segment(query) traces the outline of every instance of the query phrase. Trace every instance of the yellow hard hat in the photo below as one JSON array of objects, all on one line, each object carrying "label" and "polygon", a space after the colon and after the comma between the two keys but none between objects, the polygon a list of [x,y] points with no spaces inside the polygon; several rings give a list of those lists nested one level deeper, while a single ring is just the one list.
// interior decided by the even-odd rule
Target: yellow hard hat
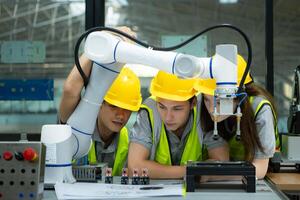
[{"label": "yellow hard hat", "polygon": [[[196,84],[195,85],[196,90],[198,90],[198,92],[205,94],[214,95],[214,91],[216,88],[216,80],[214,79],[198,79]],[[237,68],[238,66],[237,73],[237,79],[238,83],[237,84],[239,85],[241,80],[247,64],[243,57],[239,55],[237,55]],[[246,84],[252,82],[253,82],[253,80],[249,72],[248,73],[244,82],[244,84]]]},{"label": "yellow hard hat", "polygon": [[195,81],[197,80],[193,79],[181,79],[179,78],[175,75],[171,74],[161,71],[159,71],[157,75],[153,78],[150,87],[150,92],[153,96],[170,100],[179,101],[185,101],[189,99],[195,95],[197,91],[194,87]]},{"label": "yellow hard hat", "polygon": [[133,71],[132,71],[127,67],[123,67],[123,68],[120,73],[115,80],[106,94],[104,98],[104,100],[113,105],[118,107],[132,111],[138,111],[140,107],[142,100],[140,89],[140,81]]}]

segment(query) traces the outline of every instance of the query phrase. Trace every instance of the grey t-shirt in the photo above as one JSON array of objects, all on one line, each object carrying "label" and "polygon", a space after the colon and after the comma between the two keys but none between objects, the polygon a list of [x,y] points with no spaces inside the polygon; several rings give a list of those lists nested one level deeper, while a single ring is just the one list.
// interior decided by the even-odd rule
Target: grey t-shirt
[{"label": "grey t-shirt", "polygon": [[[130,133],[130,142],[138,143],[142,145],[149,150],[150,154],[150,160],[154,160],[157,146],[157,144],[153,144],[152,139],[152,133],[151,129],[149,116],[147,110],[141,109],[137,116],[137,120],[132,129]],[[193,125],[193,121],[194,115],[191,111],[188,121],[181,138],[180,138],[170,131],[166,129],[166,132],[169,139],[169,144],[172,161],[173,165],[179,165],[189,133],[191,130]],[[154,128],[156,132],[160,131],[162,125],[162,121],[158,113],[155,101],[151,99],[145,99],[144,104],[152,108],[154,117]],[[201,99],[199,96],[197,99],[197,109],[198,113],[196,117],[197,129],[198,135],[199,133],[200,144],[205,143],[203,140],[203,134],[202,130],[200,126],[199,114],[199,110],[201,103]],[[159,138],[156,138],[155,141],[159,141]]]},{"label": "grey t-shirt", "polygon": [[113,140],[109,146],[105,148],[105,144],[102,140],[100,136],[96,125],[95,128],[94,132],[92,136],[93,142],[97,143],[96,144],[95,146],[96,154],[97,161],[100,162],[108,163],[109,168],[110,167],[113,167],[115,158],[115,154],[117,149],[117,146],[119,138],[119,133],[115,133],[114,139]]},{"label": "grey t-shirt", "polygon": [[[264,150],[265,151],[261,151],[259,148],[255,149],[255,152],[254,159],[264,159],[272,157],[275,151],[275,147],[276,143],[275,141],[274,124],[274,120],[271,108],[269,105],[264,105],[261,109],[257,114],[257,116],[255,122],[258,134],[259,139]],[[217,147],[223,142],[225,142],[225,141],[221,136],[217,141],[213,139],[213,135],[212,131],[210,132],[205,134],[205,139],[208,150],[209,149]]]}]

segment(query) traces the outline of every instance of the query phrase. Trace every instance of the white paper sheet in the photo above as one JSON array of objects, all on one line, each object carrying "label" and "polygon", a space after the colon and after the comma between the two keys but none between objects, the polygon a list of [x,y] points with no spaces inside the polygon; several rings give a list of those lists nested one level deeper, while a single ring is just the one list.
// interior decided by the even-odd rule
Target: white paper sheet
[{"label": "white paper sheet", "polygon": [[62,183],[56,183],[55,186],[56,195],[59,200],[74,199],[94,199],[117,198],[139,198],[143,197],[166,196],[183,196],[185,192],[182,184],[169,185],[128,185],[114,184],[92,183],[76,183],[72,184]]}]

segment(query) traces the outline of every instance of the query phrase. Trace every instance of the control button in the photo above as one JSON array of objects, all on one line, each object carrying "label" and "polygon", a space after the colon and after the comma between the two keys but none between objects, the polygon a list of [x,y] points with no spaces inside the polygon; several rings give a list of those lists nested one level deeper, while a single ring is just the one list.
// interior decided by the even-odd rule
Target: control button
[{"label": "control button", "polygon": [[36,160],[38,156],[35,150],[31,148],[26,148],[23,152],[23,156],[25,160],[32,161]]},{"label": "control button", "polygon": [[30,198],[34,198],[35,196],[35,194],[34,193],[30,193],[29,196]]},{"label": "control button", "polygon": [[19,193],[19,198],[23,198],[24,197],[24,193]]},{"label": "control button", "polygon": [[3,159],[8,161],[12,159],[13,158],[13,154],[11,152],[7,151],[6,150],[3,154]]},{"label": "control button", "polygon": [[15,152],[15,158],[19,161],[25,160],[24,159],[22,152]]}]

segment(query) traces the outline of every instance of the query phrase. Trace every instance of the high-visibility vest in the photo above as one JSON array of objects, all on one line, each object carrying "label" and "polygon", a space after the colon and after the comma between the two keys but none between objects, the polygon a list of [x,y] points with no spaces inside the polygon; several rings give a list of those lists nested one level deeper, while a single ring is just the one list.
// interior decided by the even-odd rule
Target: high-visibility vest
[{"label": "high-visibility vest", "polygon": [[[122,173],[122,169],[124,166],[127,158],[129,141],[128,135],[128,131],[126,127],[123,127],[120,132],[119,140],[118,142],[116,154],[112,172],[113,177],[114,176],[120,176]],[[88,154],[88,160],[90,164],[97,163],[97,160],[95,146],[95,141],[94,143],[93,141],[92,146]]]},{"label": "high-visibility vest", "polygon": [[[172,165],[172,161],[171,156],[168,140],[166,131],[163,122],[162,124],[159,133],[155,133],[154,130],[155,125],[154,122],[154,118],[152,109],[146,105],[142,105],[140,109],[145,109],[148,111],[150,123],[152,131],[152,140],[153,146],[155,143],[155,138],[158,138],[158,137],[155,137],[155,134],[159,134],[159,140],[157,146],[154,160],[159,163],[161,164],[168,165]],[[184,151],[181,158],[180,165],[184,165],[189,161],[198,161],[202,160],[202,146],[201,146],[197,130],[197,124],[196,120],[197,112],[195,107],[193,110],[194,117],[193,118],[193,124],[192,129],[189,134],[188,137],[187,141],[184,148]]]},{"label": "high-visibility vest", "polygon": [[[255,100],[253,96],[250,96],[249,98],[250,104],[251,104],[254,111],[254,120],[256,119],[257,115],[264,105],[269,105],[272,111],[273,116],[274,120],[274,130],[276,142],[276,148],[280,148],[280,144],[278,132],[277,123],[277,118],[274,110],[272,105],[268,100],[262,99],[261,101],[257,102],[254,102]],[[229,140],[228,144],[229,143],[230,152],[229,153],[231,158],[232,158],[235,160],[244,160],[245,158],[245,149],[241,142],[236,140],[235,137],[233,137]],[[254,103],[258,104],[256,105],[254,105]]]}]

